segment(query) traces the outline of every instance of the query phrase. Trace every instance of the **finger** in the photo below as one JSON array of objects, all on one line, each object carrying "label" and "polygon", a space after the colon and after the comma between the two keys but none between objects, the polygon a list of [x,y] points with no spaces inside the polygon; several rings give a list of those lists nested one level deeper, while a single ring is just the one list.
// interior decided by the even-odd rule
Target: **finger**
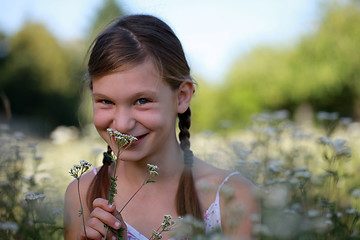
[{"label": "finger", "polygon": [[120,239],[127,239],[125,238],[126,236],[127,230],[127,226],[124,220],[123,219],[121,214],[115,209],[115,212],[114,210],[113,214],[120,222],[121,224],[122,234],[122,238]]},{"label": "finger", "polygon": [[83,226],[81,229],[80,236],[80,240],[93,239],[100,240],[104,237],[103,236],[100,232],[93,228],[88,225],[86,225],[85,228],[85,233]]},{"label": "finger", "polygon": [[116,208],[114,204],[110,205],[109,206],[108,200],[101,198],[96,198],[93,202],[93,208],[94,208],[98,207],[103,209],[104,210],[109,212],[113,212]]},{"label": "finger", "polygon": [[112,212],[108,212],[103,209],[99,207],[97,207],[90,213],[89,225],[92,226],[91,223],[94,226],[98,224],[98,222],[91,219],[96,219],[100,221],[102,224],[103,225],[105,224],[115,229],[121,229],[119,228],[123,225],[120,220],[115,217]]}]

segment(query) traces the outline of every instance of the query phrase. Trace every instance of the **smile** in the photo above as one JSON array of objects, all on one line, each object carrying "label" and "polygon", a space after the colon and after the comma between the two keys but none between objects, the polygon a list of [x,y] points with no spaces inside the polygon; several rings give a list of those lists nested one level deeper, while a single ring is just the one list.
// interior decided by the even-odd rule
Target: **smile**
[{"label": "smile", "polygon": [[148,134],[148,133],[138,136],[136,136],[137,139],[139,139],[132,143],[132,144],[130,148],[133,147],[134,147],[138,145],[142,142],[143,142],[143,141]]}]

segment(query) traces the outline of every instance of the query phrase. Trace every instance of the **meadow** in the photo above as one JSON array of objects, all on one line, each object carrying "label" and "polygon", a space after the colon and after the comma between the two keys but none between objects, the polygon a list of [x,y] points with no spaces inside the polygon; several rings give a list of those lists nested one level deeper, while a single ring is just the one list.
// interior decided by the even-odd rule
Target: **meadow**
[{"label": "meadow", "polygon": [[[360,124],[347,118],[339,118],[337,113],[319,112],[314,124],[301,125],[290,120],[287,111],[274,111],[255,115],[246,129],[235,132],[224,127],[220,133],[209,132],[193,133],[192,138],[192,150],[201,158],[220,167],[238,171],[256,185],[261,208],[261,214],[252,216],[254,221],[254,239],[270,240],[275,239],[360,239],[359,209],[360,205],[360,178],[357,173],[360,168]],[[94,128],[90,125],[81,131],[70,127],[59,127],[51,135],[50,139],[33,139],[5,125],[0,126],[0,239],[62,239],[62,220],[63,198],[66,187],[73,179],[69,173],[70,168],[81,160],[85,160],[96,166],[100,165],[102,153],[106,148],[105,144],[99,139]],[[202,224],[190,218],[185,218],[174,232],[179,239],[186,236],[196,239],[226,239],[218,232],[204,234]],[[231,199],[231,190],[226,189],[221,193]],[[228,218],[223,221],[231,225],[232,220],[230,214]]]}]

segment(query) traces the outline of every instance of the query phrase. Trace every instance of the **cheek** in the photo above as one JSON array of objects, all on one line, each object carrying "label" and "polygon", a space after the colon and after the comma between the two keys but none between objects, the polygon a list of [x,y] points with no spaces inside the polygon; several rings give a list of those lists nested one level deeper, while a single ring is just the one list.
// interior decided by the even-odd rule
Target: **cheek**
[{"label": "cheek", "polygon": [[96,128],[99,130],[103,129],[108,127],[111,120],[107,113],[103,111],[101,111],[94,109],[93,117],[93,121]]},{"label": "cheek", "polygon": [[154,112],[142,115],[142,124],[148,128],[151,129],[163,129],[168,128],[173,126],[176,121],[176,116],[171,116],[171,113],[167,112],[159,111],[154,111]]}]

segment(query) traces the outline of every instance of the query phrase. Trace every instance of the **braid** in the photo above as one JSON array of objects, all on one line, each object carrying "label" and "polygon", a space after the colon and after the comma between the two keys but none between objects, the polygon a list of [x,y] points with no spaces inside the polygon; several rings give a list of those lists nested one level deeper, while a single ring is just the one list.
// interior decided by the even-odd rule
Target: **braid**
[{"label": "braid", "polygon": [[194,216],[195,218],[202,219],[202,212],[200,203],[195,186],[192,171],[193,155],[190,149],[190,134],[189,130],[191,122],[191,112],[190,107],[183,113],[178,115],[179,119],[179,125],[180,131],[179,135],[180,145],[181,148],[184,152],[184,158],[185,166],[179,181],[179,184],[176,197],[176,204],[177,212],[179,216],[183,216],[189,214]]},{"label": "braid", "polygon": [[110,155],[112,151],[109,145],[107,150],[108,151],[103,153],[103,165],[93,179],[89,187],[86,200],[88,208],[89,208],[91,212],[93,209],[93,205],[92,207],[93,201],[97,198],[108,198],[108,190],[110,185],[109,168],[112,162]]},{"label": "braid", "polygon": [[180,114],[178,114],[179,120],[179,127],[180,131],[179,134],[180,146],[181,148],[184,152],[190,149],[190,133],[189,129],[191,124],[191,113],[190,106],[184,113]]}]

